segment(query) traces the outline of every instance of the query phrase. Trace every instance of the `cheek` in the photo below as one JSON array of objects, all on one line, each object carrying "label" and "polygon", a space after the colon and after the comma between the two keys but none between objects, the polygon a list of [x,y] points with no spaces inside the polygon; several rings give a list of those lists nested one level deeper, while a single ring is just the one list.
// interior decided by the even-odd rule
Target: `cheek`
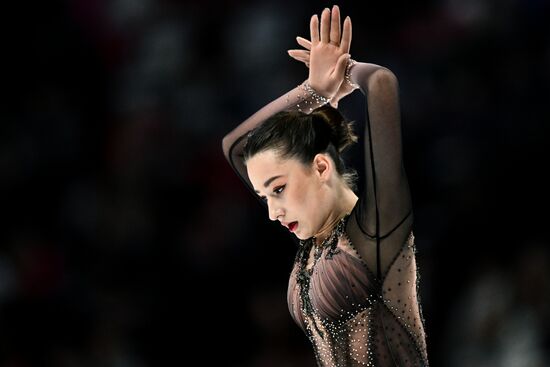
[{"label": "cheek", "polygon": [[296,184],[295,183],[294,188],[288,197],[287,203],[292,209],[296,215],[300,215],[306,211],[308,207],[308,188],[302,183],[300,182]]},{"label": "cheek", "polygon": [[304,180],[297,185],[295,190],[292,195],[292,208],[296,217],[300,219],[310,230],[315,231],[320,224],[323,213],[323,201],[318,188],[308,181]]}]

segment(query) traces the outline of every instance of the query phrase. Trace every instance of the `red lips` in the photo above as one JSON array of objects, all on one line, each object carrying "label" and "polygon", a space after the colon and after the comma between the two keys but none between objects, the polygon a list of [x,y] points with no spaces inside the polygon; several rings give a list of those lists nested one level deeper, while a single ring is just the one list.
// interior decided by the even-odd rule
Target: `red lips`
[{"label": "red lips", "polygon": [[281,224],[288,228],[292,233],[296,228],[298,224],[298,222],[296,221],[292,222],[281,222]]}]

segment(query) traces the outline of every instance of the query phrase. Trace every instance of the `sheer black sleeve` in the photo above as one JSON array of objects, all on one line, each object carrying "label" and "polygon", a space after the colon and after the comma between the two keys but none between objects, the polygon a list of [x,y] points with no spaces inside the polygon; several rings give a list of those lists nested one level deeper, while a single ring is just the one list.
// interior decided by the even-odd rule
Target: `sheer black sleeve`
[{"label": "sheer black sleeve", "polygon": [[411,196],[402,158],[402,137],[398,82],[394,73],[387,69],[373,64],[357,63],[351,69],[351,80],[358,85],[365,98],[364,160],[365,164],[364,187],[348,224],[348,233],[354,245],[370,269],[381,279],[389,268],[410,234],[413,220]]}]

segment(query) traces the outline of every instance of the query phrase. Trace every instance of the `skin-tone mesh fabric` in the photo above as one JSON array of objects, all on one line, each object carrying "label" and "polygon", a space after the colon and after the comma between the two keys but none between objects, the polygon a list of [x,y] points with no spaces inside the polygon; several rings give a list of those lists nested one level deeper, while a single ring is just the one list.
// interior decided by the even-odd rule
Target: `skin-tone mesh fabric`
[{"label": "skin-tone mesh fabric", "polygon": [[[363,192],[358,193],[359,198],[353,209],[335,228],[334,240],[320,247],[309,240],[301,241],[289,281],[288,303],[291,316],[310,339],[319,366],[428,366],[424,326],[418,292],[418,279],[414,243],[412,202],[402,156],[401,124],[398,81],[391,71],[374,64],[356,63],[351,69],[351,81],[358,85],[365,98],[364,163]],[[300,85],[267,105],[239,125],[224,138],[223,147],[224,153],[231,166],[256,197],[242,159],[242,150],[249,132],[278,111],[300,109],[307,113],[322,104],[309,96]]]}]

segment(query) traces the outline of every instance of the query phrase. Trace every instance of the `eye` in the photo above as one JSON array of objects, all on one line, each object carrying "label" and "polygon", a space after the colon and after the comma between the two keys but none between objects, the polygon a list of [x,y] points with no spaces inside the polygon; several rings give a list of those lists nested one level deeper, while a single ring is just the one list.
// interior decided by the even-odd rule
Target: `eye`
[{"label": "eye", "polygon": [[286,185],[281,185],[283,186],[280,186],[276,188],[275,188],[273,192],[277,194],[281,194],[283,192]]}]

